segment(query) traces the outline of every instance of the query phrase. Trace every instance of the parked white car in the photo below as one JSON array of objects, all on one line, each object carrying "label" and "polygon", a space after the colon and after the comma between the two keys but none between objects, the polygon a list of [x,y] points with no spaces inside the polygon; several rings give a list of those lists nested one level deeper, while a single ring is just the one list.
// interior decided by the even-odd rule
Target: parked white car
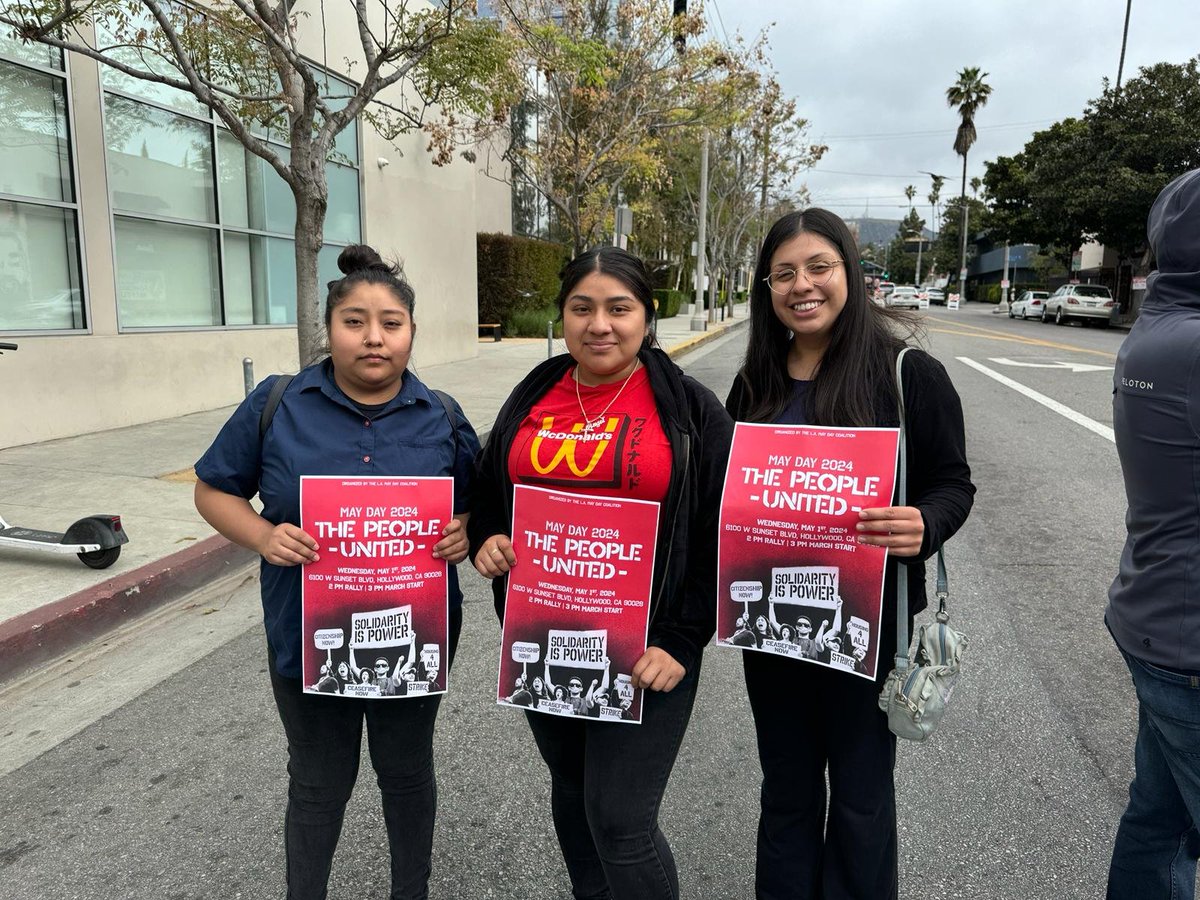
[{"label": "parked white car", "polygon": [[1010,306],[1008,314],[1010,318],[1035,319],[1040,319],[1045,301],[1049,296],[1049,292],[1039,291],[1024,291]]},{"label": "parked white car", "polygon": [[926,296],[915,286],[901,285],[895,287],[887,299],[887,306],[895,308],[909,308],[918,310],[928,308],[929,302]]},{"label": "parked white car", "polygon": [[1085,325],[1090,321],[1097,323],[1100,327],[1108,327],[1116,310],[1116,304],[1109,289],[1103,285],[1081,284],[1068,284],[1060,287],[1044,302],[1041,317],[1043,324],[1052,320],[1059,325],[1064,325],[1074,318]]},{"label": "parked white car", "polygon": [[945,305],[945,295],[942,290],[935,288],[927,288],[925,290],[926,298],[930,304],[941,305]]}]

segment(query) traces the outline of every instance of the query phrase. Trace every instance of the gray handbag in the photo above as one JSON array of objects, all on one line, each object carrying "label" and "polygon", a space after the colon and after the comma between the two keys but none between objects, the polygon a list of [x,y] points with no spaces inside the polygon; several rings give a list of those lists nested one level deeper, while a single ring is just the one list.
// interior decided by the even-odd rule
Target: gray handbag
[{"label": "gray handbag", "polygon": [[[939,547],[937,554],[937,598],[939,604],[935,623],[921,625],[913,655],[909,657],[908,610],[908,573],[906,564],[897,564],[897,638],[895,664],[887,678],[879,699],[879,706],[887,715],[889,728],[897,737],[922,742],[937,728],[959,678],[961,657],[968,645],[967,638],[950,627],[947,609],[948,585],[943,548]],[[909,348],[903,348],[896,361],[896,375],[900,409],[899,463],[899,505],[906,506],[907,485],[906,425],[901,367],[903,358]]]}]

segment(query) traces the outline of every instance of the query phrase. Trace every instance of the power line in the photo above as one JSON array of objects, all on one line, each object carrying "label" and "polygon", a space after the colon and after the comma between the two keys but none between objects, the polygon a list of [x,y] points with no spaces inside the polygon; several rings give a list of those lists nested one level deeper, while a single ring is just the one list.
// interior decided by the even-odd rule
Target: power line
[{"label": "power line", "polygon": [[[920,138],[953,134],[957,133],[957,128],[917,131],[882,133],[872,133],[824,136],[819,140],[826,141],[875,140]],[[977,131],[986,131],[1025,127],[1042,124],[1048,124],[1057,120],[1033,120],[1035,121],[1007,123],[987,126],[977,126]]]}]

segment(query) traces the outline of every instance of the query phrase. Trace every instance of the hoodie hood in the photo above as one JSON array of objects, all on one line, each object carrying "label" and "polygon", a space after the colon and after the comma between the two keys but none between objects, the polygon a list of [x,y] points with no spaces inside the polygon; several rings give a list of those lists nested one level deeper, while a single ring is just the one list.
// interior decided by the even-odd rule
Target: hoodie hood
[{"label": "hoodie hood", "polygon": [[1179,304],[1200,308],[1200,168],[1184,174],[1166,186],[1155,200],[1148,217],[1148,239],[1155,257],[1157,269],[1148,277],[1145,304]]}]

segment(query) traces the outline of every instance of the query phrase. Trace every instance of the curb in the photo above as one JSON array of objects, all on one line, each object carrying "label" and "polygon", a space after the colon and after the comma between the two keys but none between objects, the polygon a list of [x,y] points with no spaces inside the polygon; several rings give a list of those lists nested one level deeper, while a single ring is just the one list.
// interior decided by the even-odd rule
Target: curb
[{"label": "curb", "polygon": [[250,564],[256,556],[252,552],[215,535],[184,550],[160,559],[44,606],[0,623],[0,681],[34,666],[63,655],[130,619],[177,599],[238,567]]},{"label": "curb", "polygon": [[669,348],[665,351],[671,359],[690,351],[735,329],[748,324],[749,320],[748,316],[733,321],[721,328],[698,333],[695,337],[689,338]]}]

